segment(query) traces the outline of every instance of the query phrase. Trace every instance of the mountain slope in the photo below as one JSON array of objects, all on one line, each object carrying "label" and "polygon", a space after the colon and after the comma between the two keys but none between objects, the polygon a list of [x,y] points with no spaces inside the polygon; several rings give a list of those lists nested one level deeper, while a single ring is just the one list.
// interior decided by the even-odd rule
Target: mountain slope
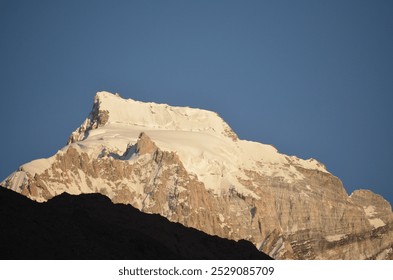
[{"label": "mountain slope", "polygon": [[67,194],[63,194],[42,204],[29,200],[20,195],[1,187],[0,192],[0,259],[7,259],[269,259],[269,257],[256,249],[252,244],[243,240],[238,242],[224,239],[173,223],[158,215],[151,215],[143,213],[128,205],[114,204],[104,196],[97,194],[74,196]]},{"label": "mountain slope", "polygon": [[88,193],[101,193],[109,197],[113,202],[128,203],[147,213],[157,213],[186,226],[196,228],[208,233],[235,240],[244,239],[250,240],[259,249],[270,254],[273,258],[320,259],[349,259],[388,258],[392,255],[393,235],[392,226],[393,216],[390,205],[383,198],[368,191],[356,191],[349,197],[340,180],[328,172],[324,165],[312,159],[306,160],[281,154],[272,146],[239,139],[227,124],[215,113],[203,110],[127,100],[107,92],[98,92],[95,98],[93,108],[87,119],[69,138],[68,145],[50,158],[33,161],[22,166],[2,182],[4,186],[38,201],[45,201],[66,191],[73,194]]}]

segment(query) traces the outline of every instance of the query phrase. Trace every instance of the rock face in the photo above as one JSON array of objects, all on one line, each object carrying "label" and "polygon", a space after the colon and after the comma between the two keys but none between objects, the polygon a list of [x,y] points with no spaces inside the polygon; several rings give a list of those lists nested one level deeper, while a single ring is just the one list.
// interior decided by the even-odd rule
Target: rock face
[{"label": "rock face", "polygon": [[277,259],[390,259],[393,255],[393,215],[389,203],[379,196],[369,191],[359,190],[348,196],[340,180],[326,170],[324,165],[313,159],[307,160],[281,154],[271,146],[239,139],[229,126],[215,113],[202,110],[126,100],[106,92],[101,92],[96,95],[92,112],[82,125],[70,136],[67,146],[50,158],[33,161],[24,165],[4,180],[3,185],[32,199],[43,202],[64,192],[73,194],[90,193],[102,193],[116,203],[130,204],[147,213],[157,213],[171,220],[207,233],[235,240],[244,239],[251,241],[258,249]]}]

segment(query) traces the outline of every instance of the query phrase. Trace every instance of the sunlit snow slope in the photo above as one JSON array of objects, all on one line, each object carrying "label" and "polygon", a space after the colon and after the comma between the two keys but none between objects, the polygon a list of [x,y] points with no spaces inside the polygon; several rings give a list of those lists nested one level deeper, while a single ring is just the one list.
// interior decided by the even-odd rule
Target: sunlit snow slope
[{"label": "sunlit snow slope", "polygon": [[[63,148],[59,153],[63,153],[71,146],[82,152],[87,153],[90,158],[99,158],[103,153],[122,154],[126,151],[128,146],[135,145],[141,132],[146,133],[162,151],[175,151],[179,156],[187,171],[196,175],[204,184],[206,188],[211,189],[218,194],[230,187],[235,187],[239,192],[255,195],[241,184],[237,178],[244,178],[244,169],[257,169],[265,175],[279,177],[288,182],[303,178],[302,174],[296,170],[295,166],[328,172],[322,164],[313,159],[305,160],[280,154],[273,146],[239,139],[232,130],[216,113],[204,110],[185,107],[173,107],[165,104],[145,103],[129,99],[123,99],[117,94],[112,94],[108,92],[97,92],[95,99],[95,104],[92,112],[81,127],[70,136],[70,145]],[[12,188],[16,191],[26,175],[24,171],[32,176],[43,172],[50,167],[54,160],[55,156],[48,159],[39,159],[23,165],[20,169],[22,172],[11,175],[15,177]],[[132,161],[134,157],[130,156],[127,160]],[[100,114],[100,119],[96,118]]]}]

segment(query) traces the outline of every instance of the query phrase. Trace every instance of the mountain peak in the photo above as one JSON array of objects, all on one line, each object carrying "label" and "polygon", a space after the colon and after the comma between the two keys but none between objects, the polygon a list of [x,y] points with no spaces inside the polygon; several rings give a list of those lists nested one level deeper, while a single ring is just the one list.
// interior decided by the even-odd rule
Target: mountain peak
[{"label": "mountain peak", "polygon": [[113,93],[106,91],[100,91],[96,93],[95,98],[95,99],[99,99],[104,100],[108,98],[121,98],[120,94],[116,93],[113,94]]},{"label": "mountain peak", "polygon": [[69,138],[68,144],[85,139],[89,130],[108,124],[118,124],[143,127],[151,129],[166,130],[203,132],[231,138],[233,141],[237,141],[238,137],[225,121],[214,112],[187,107],[178,107],[165,104],[159,104],[151,102],[142,102],[131,99],[123,99],[118,93],[114,94],[104,91],[96,92],[93,108],[87,119]]}]

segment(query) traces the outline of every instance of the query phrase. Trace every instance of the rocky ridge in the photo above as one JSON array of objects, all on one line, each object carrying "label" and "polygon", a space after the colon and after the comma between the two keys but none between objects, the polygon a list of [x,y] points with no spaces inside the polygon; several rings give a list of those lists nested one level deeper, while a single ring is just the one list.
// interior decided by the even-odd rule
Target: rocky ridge
[{"label": "rocky ridge", "polygon": [[32,199],[43,202],[64,192],[73,194],[90,193],[102,193],[116,203],[130,204],[146,213],[157,213],[171,220],[207,233],[235,240],[248,239],[259,249],[278,259],[390,259],[393,255],[393,215],[389,203],[381,197],[369,191],[359,190],[348,196],[340,180],[326,170],[325,166],[313,159],[305,160],[281,154],[271,146],[239,139],[229,126],[215,113],[198,109],[168,106],[164,104],[142,103],[105,92],[101,92],[96,95],[92,112],[81,126],[70,136],[67,146],[50,158],[37,160],[26,164],[3,181],[3,185]]}]

